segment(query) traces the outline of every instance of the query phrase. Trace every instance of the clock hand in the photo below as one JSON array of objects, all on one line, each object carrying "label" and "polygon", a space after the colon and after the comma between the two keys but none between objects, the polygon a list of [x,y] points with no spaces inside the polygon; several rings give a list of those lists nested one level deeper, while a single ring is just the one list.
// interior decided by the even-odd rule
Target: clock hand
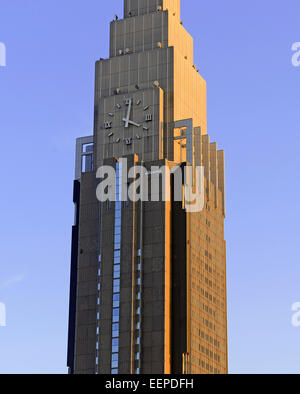
[{"label": "clock hand", "polygon": [[125,128],[128,128],[129,126],[129,119],[131,110],[132,100],[130,99],[128,107],[127,116],[127,117],[122,120],[125,122]]},{"label": "clock hand", "polygon": [[[140,127],[141,125],[137,123],[130,120],[128,120],[128,125],[129,124],[133,125],[137,127]],[[123,121],[126,122],[127,120],[128,119],[123,118]]]}]

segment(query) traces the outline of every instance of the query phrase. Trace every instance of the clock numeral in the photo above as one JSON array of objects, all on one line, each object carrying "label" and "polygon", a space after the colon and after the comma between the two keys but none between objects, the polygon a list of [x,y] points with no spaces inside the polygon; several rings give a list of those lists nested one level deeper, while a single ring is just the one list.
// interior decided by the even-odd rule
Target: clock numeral
[{"label": "clock numeral", "polygon": [[149,105],[145,107],[144,106],[144,111],[148,110],[149,109]]},{"label": "clock numeral", "polygon": [[145,121],[148,122],[152,121],[152,114],[147,114],[145,117]]},{"label": "clock numeral", "polygon": [[131,99],[127,98],[129,99],[125,99],[124,102],[126,106],[130,106],[129,105],[131,101]]},{"label": "clock numeral", "polygon": [[141,138],[138,134],[136,137],[139,141]]},{"label": "clock numeral", "polygon": [[118,104],[115,106],[119,109],[121,109],[121,105],[119,104]]},{"label": "clock numeral", "polygon": [[107,114],[111,117],[114,117],[114,114],[113,113],[109,113]]},{"label": "clock numeral", "polygon": [[104,128],[107,129],[111,129],[112,127],[112,122],[105,122],[104,124]]},{"label": "clock numeral", "polygon": [[125,138],[124,141],[126,145],[131,145],[131,138]]},{"label": "clock numeral", "polygon": [[115,142],[118,143],[120,142],[120,138],[117,138]]},{"label": "clock numeral", "polygon": [[141,100],[138,100],[136,104],[139,105],[141,104]]},{"label": "clock numeral", "polygon": [[148,127],[144,126],[143,125],[143,130],[148,131],[150,129]]},{"label": "clock numeral", "polygon": [[113,136],[113,133],[112,132],[108,134],[108,136],[109,138]]}]

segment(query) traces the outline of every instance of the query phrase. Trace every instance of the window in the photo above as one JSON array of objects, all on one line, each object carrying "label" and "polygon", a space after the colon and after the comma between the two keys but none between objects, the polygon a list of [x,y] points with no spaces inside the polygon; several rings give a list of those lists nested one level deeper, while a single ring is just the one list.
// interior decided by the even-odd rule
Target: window
[{"label": "window", "polygon": [[119,359],[119,355],[117,354],[113,354],[112,357],[112,361],[118,361]]},{"label": "window", "polygon": [[112,369],[111,372],[111,374],[118,374],[118,369]]},{"label": "window", "polygon": [[115,287],[116,286],[120,286],[120,281],[121,280],[117,279],[113,281],[113,286]]},{"label": "window", "polygon": [[120,295],[118,294],[114,294],[113,299],[113,307],[115,308],[119,308],[120,304]]}]

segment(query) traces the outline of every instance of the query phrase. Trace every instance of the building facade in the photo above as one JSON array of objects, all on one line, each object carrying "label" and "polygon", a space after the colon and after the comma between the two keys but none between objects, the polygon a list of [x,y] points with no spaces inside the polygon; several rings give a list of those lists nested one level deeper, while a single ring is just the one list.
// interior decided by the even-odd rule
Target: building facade
[{"label": "building facade", "polygon": [[[183,27],[180,18],[180,0],[124,0],[124,19],[115,18],[110,24],[110,58],[96,61],[94,136],[78,138],[76,150],[76,173],[74,185],[75,222],[72,232],[72,244],[68,360],[69,372],[76,374],[206,374],[224,374],[228,372],[227,339],[226,250],[224,238],[225,198],[224,152],[218,150],[216,143],[211,143],[207,134],[206,103],[206,84],[196,68],[193,59],[193,40]],[[193,170],[193,184],[197,167],[204,168],[203,206],[196,212],[190,212],[184,200],[178,201],[171,186],[169,200],[163,198],[166,185],[162,176],[158,175],[159,192],[152,198],[150,176],[155,168],[168,168],[167,177],[172,187],[176,181],[175,171],[189,167]],[[114,199],[102,202],[97,191],[102,177],[97,170],[103,166],[113,168],[116,175],[113,190]],[[146,170],[144,178],[149,186],[146,199],[139,199],[140,188],[135,191],[135,199],[128,198],[128,192],[132,186],[129,172],[142,165]],[[181,181],[180,190],[184,190],[185,180]]]}]

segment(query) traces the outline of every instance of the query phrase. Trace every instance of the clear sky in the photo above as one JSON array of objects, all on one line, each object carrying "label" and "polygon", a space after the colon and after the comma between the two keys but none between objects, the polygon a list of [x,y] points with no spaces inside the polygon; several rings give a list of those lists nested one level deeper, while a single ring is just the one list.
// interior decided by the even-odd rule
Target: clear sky
[{"label": "clear sky", "polygon": [[[299,253],[300,204],[299,152],[300,132],[300,68],[293,67],[291,45],[300,41],[299,18],[300,0],[182,0],[182,18],[184,25],[195,39],[195,62],[208,85],[208,127],[210,136],[226,153],[227,216],[226,223],[228,278],[229,364],[231,373],[300,373],[300,329],[291,325],[291,305],[300,300],[300,268]],[[117,12],[122,17],[123,0],[106,1],[100,0],[0,0],[0,39],[7,47],[7,67],[0,67],[0,122],[1,148],[0,160],[2,171],[0,192],[0,301],[7,307],[7,327],[0,327],[0,373],[66,373],[66,360],[71,226],[73,222],[72,185],[74,174],[74,156],[75,138],[91,134],[93,126],[94,62],[99,58],[108,56],[109,22]]]}]

